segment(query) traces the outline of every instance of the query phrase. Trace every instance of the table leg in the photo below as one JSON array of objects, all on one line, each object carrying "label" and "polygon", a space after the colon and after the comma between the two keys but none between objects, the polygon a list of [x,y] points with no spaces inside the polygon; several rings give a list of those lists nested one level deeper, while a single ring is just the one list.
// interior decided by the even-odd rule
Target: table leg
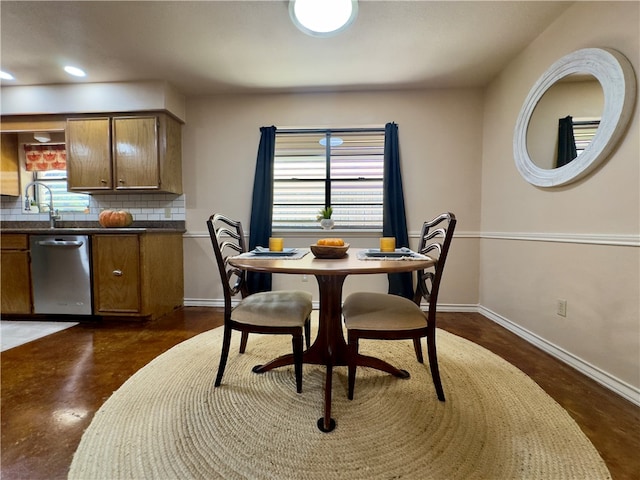
[{"label": "table leg", "polygon": [[391,374],[396,377],[401,378],[409,378],[410,374],[405,370],[399,369],[390,364],[385,361],[378,358],[364,355],[358,353],[356,356],[356,366],[363,366],[377,369]]},{"label": "table leg", "polygon": [[335,428],[336,422],[331,416],[332,390],[332,374],[334,365],[346,365],[348,360],[348,350],[342,329],[342,289],[346,275],[317,275],[316,278],[319,286],[320,302],[318,337],[313,345],[317,345],[317,349],[311,357],[315,357],[313,363],[322,363],[326,365],[324,417],[318,420],[318,428],[324,432],[330,432]]},{"label": "table leg", "polygon": [[332,431],[335,428],[336,424],[335,420],[331,416],[331,403],[332,381],[332,365],[328,363],[326,372],[325,383],[325,401],[324,416],[318,419],[317,424],[318,428],[323,432],[327,433]]}]

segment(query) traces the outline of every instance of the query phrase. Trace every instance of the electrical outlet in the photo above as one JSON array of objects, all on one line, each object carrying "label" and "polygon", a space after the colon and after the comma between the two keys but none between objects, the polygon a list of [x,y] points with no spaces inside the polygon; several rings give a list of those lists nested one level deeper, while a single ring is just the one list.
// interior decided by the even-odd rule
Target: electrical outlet
[{"label": "electrical outlet", "polygon": [[557,304],[557,315],[564,317],[568,316],[567,315],[567,301],[562,299],[558,299]]},{"label": "electrical outlet", "polygon": [[164,218],[168,219],[171,218],[171,208],[169,207],[165,207],[164,212]]}]

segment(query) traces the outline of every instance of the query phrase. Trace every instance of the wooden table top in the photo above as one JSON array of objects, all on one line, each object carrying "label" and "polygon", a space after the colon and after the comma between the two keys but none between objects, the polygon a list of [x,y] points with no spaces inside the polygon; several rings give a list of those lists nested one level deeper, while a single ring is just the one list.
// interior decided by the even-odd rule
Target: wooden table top
[{"label": "wooden table top", "polygon": [[324,275],[345,275],[360,274],[393,273],[405,272],[425,269],[435,264],[433,259],[390,260],[358,259],[358,252],[367,249],[350,248],[345,257],[338,259],[318,259],[310,252],[300,259],[263,258],[255,257],[229,257],[229,263],[234,266],[245,270],[257,272]]}]

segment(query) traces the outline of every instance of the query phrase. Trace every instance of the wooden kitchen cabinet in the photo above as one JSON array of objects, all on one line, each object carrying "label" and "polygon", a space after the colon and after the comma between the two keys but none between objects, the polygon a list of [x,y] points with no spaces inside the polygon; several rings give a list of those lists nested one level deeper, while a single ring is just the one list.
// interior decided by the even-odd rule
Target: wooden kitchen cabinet
[{"label": "wooden kitchen cabinet", "polygon": [[138,235],[94,235],[92,240],[93,244],[94,314],[139,314],[141,310],[140,273],[140,244]]},{"label": "wooden kitchen cabinet", "polygon": [[109,117],[103,118],[73,118],[67,120],[65,132],[67,156],[68,191],[95,191],[104,190],[108,191],[113,189],[113,171],[111,149],[111,122]]},{"label": "wooden kitchen cabinet", "polygon": [[171,116],[163,113],[149,115],[114,116],[97,118],[68,118],[66,132],[68,186],[69,190],[86,192],[101,191],[122,191],[182,193],[181,124]]},{"label": "wooden kitchen cabinet", "polygon": [[0,141],[1,147],[0,180],[0,195],[20,196],[19,167],[18,136],[14,133],[2,133]]},{"label": "wooden kitchen cabinet", "polygon": [[0,239],[1,244],[0,259],[0,313],[5,314],[32,314],[32,300],[30,274],[30,259],[28,238],[26,234],[1,234]]},{"label": "wooden kitchen cabinet", "polygon": [[169,312],[182,305],[184,292],[183,255],[182,233],[144,233],[142,234],[97,234],[92,236],[92,249],[94,293],[94,314],[105,316],[144,317],[156,318]]}]

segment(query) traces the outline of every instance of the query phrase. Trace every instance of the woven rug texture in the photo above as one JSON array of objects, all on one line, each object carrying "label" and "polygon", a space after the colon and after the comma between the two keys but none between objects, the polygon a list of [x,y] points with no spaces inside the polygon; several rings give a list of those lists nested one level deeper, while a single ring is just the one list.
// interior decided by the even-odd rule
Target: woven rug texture
[{"label": "woven rug texture", "polygon": [[296,394],[293,367],[285,367],[262,374],[253,374],[250,369],[292,349],[290,337],[251,335],[245,355],[238,354],[239,334],[235,332],[222,386],[214,389],[223,329],[217,328],[181,343],[152,361],[128,380],[103,405],[84,434],[71,464],[69,479],[106,479],[350,479],[480,479],[487,480],[510,479],[611,479],[602,458],[567,412],[521,371],[488,350],[459,337],[438,329],[438,352],[446,402],[438,402],[427,364],[417,363],[411,341],[361,341],[360,353],[377,356],[411,373],[411,379],[399,379],[373,369],[358,367],[354,401],[347,400],[347,367],[334,368],[332,415],[338,425],[334,431],[324,434],[315,426],[323,411],[324,367],[304,365],[302,394]]}]

